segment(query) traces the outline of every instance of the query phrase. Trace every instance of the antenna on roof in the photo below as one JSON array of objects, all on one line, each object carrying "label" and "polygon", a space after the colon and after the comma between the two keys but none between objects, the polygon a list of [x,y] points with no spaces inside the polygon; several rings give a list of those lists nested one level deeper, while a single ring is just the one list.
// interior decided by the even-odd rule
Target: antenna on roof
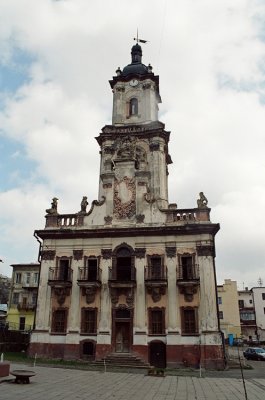
[{"label": "antenna on roof", "polygon": [[143,43],[147,43],[148,41],[147,40],[139,39],[138,34],[138,27],[137,30],[137,34],[136,38],[133,39],[137,41],[138,44],[138,42]]}]

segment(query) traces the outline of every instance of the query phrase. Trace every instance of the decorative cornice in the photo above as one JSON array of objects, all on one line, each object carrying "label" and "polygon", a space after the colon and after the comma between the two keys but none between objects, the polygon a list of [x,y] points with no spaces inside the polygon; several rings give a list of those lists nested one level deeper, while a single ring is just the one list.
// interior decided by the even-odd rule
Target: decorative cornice
[{"label": "decorative cornice", "polygon": [[172,247],[166,247],[166,253],[167,257],[172,258],[176,257],[176,247],[170,246]]},{"label": "decorative cornice", "polygon": [[145,248],[135,248],[134,253],[136,258],[145,258],[146,250]]},{"label": "decorative cornice", "polygon": [[83,257],[83,250],[79,249],[81,250],[73,250],[73,256],[74,260],[78,260],[77,261],[82,259]]},{"label": "decorative cornice", "polygon": [[41,254],[41,260],[54,260],[56,252],[55,250],[42,250],[40,256]]},{"label": "decorative cornice", "polygon": [[111,259],[112,255],[112,249],[103,249],[101,250],[102,258],[105,259]]},{"label": "decorative cornice", "polygon": [[197,252],[198,256],[210,256],[215,257],[215,249],[213,245],[201,245],[197,246]]}]

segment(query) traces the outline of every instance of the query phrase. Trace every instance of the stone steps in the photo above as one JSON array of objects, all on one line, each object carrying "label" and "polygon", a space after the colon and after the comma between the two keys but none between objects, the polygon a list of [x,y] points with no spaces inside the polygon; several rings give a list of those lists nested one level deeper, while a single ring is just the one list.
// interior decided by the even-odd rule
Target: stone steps
[{"label": "stone steps", "polygon": [[104,365],[104,363],[107,365],[111,366],[122,367],[145,368],[149,368],[151,366],[140,358],[130,353],[113,353],[108,355],[105,359],[98,360],[94,362],[94,364],[99,365]]}]

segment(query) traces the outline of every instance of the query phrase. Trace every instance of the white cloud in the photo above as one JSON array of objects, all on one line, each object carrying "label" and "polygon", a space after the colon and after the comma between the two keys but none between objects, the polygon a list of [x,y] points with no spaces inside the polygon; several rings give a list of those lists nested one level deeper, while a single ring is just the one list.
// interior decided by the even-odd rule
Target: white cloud
[{"label": "white cloud", "polygon": [[[6,2],[0,0],[1,15],[0,34],[0,48],[4,64],[13,63],[12,56],[18,47],[33,58],[29,68],[29,80],[14,94],[8,98],[4,95],[6,107],[0,113],[0,125],[7,136],[23,143],[28,158],[36,161],[37,169],[31,172],[28,184],[2,194],[0,198],[0,207],[4,204],[6,219],[3,228],[6,246],[13,241],[9,238],[16,236],[16,257],[24,258],[23,245],[31,255],[32,231],[44,225],[43,215],[53,196],[59,197],[60,212],[74,212],[79,209],[81,197],[87,195],[90,203],[97,195],[99,161],[98,146],[95,140],[102,126],[111,121],[112,94],[108,83],[118,66],[122,67],[130,62],[130,47],[137,25],[141,37],[151,41],[143,47],[143,62],[153,64],[154,72],[160,75],[160,88],[162,99],[160,118],[171,132],[170,151],[174,163],[169,170],[170,201],[178,203],[179,207],[195,207],[198,191],[204,191],[212,208],[212,222],[220,222],[221,229],[216,238],[217,248],[217,269],[219,279],[230,278],[255,283],[259,275],[265,280],[263,269],[265,261],[263,252],[265,191],[264,145],[265,107],[261,100],[264,95],[264,65],[265,45],[261,35],[265,17],[265,4],[259,1],[241,0],[214,2],[209,0],[161,1],[146,2],[125,0],[117,7],[115,3],[104,0],[92,3],[84,0],[51,1],[47,0],[10,0]],[[21,219],[18,205],[12,205],[15,198],[24,210],[32,210],[29,225],[24,213]]]}]

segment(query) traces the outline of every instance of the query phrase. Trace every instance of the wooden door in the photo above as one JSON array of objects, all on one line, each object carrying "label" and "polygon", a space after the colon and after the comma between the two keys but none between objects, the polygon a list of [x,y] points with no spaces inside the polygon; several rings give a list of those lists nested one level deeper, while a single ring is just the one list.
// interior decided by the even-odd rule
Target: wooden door
[{"label": "wooden door", "polygon": [[116,322],[116,337],[115,348],[116,352],[122,353],[126,353],[130,351],[130,324],[127,322]]}]

